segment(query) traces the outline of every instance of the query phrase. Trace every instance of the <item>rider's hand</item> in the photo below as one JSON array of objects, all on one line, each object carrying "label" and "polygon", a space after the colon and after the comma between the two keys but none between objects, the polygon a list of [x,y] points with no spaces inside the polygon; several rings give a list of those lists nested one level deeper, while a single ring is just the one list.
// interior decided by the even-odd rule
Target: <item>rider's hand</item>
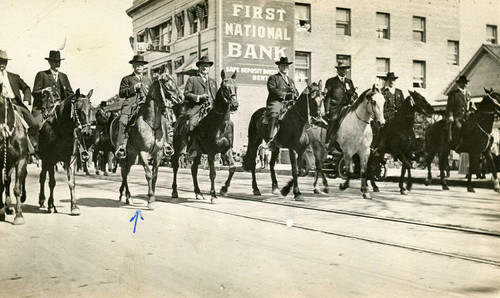
[{"label": "rider's hand", "polygon": [[137,83],[134,85],[134,89],[136,90],[140,90],[140,88],[144,85],[141,83]]},{"label": "rider's hand", "polygon": [[447,119],[451,122],[455,121],[454,120],[454,117],[452,116],[451,116]]},{"label": "rider's hand", "polygon": [[42,94],[48,93],[52,92],[52,87],[47,87],[43,89],[42,90]]},{"label": "rider's hand", "polygon": [[209,98],[210,97],[206,94],[202,94],[201,96],[200,94],[198,98],[200,102],[204,102],[208,100]]}]

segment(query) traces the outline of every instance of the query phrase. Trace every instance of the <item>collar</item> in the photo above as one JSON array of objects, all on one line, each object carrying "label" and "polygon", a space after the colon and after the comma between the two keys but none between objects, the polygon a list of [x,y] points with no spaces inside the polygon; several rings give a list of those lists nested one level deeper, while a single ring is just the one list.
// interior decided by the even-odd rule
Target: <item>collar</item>
[{"label": "collar", "polygon": [[459,89],[461,93],[465,95],[466,93],[466,88],[462,89],[459,87],[458,86],[458,91]]},{"label": "collar", "polygon": [[60,73],[58,72],[53,71],[55,70],[49,69],[52,75],[57,75]]},{"label": "collar", "polygon": [[345,82],[346,77],[344,77],[346,76],[342,77],[338,75],[337,77],[338,77],[340,81]]},{"label": "collar", "polygon": [[396,94],[395,93],[396,88],[394,87],[389,87],[385,88],[392,94]]},{"label": "collar", "polygon": [[8,73],[5,69],[4,71],[0,71],[0,75],[4,77],[7,77]]},{"label": "collar", "polygon": [[281,72],[278,72],[281,76],[286,77],[287,77],[287,75]]}]

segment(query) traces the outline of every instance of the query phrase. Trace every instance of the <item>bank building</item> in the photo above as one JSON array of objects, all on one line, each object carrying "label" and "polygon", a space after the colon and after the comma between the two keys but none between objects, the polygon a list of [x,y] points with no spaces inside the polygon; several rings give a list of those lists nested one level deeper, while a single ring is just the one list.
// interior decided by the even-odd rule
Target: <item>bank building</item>
[{"label": "bank building", "polygon": [[[246,142],[248,126],[252,113],[265,105],[267,94],[266,82],[268,76],[278,71],[274,62],[285,55],[295,62],[289,71],[300,92],[306,87],[306,81],[324,81],[336,75],[334,65],[341,60],[351,66],[348,75],[361,92],[380,80],[377,76],[382,76],[391,71],[398,75],[397,85],[407,97],[409,89],[418,91],[439,110],[443,110],[443,99],[453,81],[485,43],[490,49],[497,47],[497,27],[500,20],[500,1],[484,0],[306,0],[299,1],[231,0],[135,0],[126,13],[132,18],[133,32],[130,41],[136,53],[142,53],[148,62],[147,75],[153,77],[163,65],[176,77],[178,85],[183,86],[190,75],[196,74],[196,62],[199,56],[207,54],[214,63],[209,75],[219,82],[221,69],[231,73],[237,71],[239,109],[232,117],[235,127],[235,149],[239,150]],[[499,82],[500,72],[490,74]]]}]

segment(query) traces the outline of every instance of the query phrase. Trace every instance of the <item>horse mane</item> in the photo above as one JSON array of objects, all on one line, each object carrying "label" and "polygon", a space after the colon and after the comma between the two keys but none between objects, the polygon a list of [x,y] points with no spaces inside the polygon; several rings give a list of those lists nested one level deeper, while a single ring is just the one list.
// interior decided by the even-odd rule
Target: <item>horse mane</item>
[{"label": "horse mane", "polygon": [[348,113],[349,112],[355,111],[358,107],[364,100],[367,95],[367,93],[372,89],[368,89],[364,91],[355,101],[348,109]]}]

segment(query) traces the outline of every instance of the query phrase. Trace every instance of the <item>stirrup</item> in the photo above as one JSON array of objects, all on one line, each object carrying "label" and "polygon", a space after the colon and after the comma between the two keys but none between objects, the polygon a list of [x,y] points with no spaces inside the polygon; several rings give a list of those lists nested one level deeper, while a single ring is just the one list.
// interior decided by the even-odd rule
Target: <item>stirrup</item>
[{"label": "stirrup", "polygon": [[126,156],[126,149],[121,147],[120,149],[119,147],[115,153],[116,158],[120,159],[124,159]]},{"label": "stirrup", "polygon": [[174,152],[174,150],[171,145],[167,143],[163,147],[163,154],[166,156],[172,156]]}]

